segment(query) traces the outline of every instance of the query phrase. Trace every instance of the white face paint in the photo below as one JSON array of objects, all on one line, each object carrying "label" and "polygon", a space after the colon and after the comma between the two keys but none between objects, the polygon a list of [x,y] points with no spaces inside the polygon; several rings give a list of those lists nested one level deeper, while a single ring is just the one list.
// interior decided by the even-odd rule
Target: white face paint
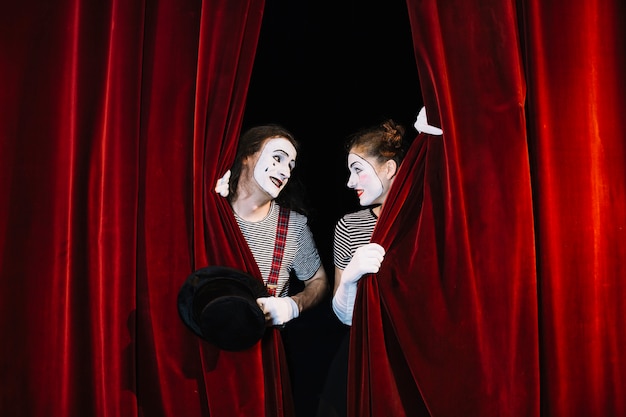
[{"label": "white face paint", "polygon": [[271,139],[266,142],[259,156],[254,169],[254,178],[261,188],[269,194],[272,198],[276,198],[287,183],[295,164],[297,153],[293,144],[287,139],[281,137]]},{"label": "white face paint", "polygon": [[355,190],[362,206],[370,205],[376,203],[382,203],[382,201],[377,201],[383,194],[384,189],[383,184],[372,164],[362,157],[353,153],[349,153],[348,158],[348,168],[350,172],[350,176],[347,185],[350,188]]}]

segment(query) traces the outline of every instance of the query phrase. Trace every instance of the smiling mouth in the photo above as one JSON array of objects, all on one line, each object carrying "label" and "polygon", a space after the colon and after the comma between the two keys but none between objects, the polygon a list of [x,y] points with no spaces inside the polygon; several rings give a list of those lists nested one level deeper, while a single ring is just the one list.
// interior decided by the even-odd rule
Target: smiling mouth
[{"label": "smiling mouth", "polygon": [[270,179],[274,185],[278,188],[281,188],[283,184],[284,183],[280,180],[274,177],[270,177]]},{"label": "smiling mouth", "polygon": [[364,190],[360,189],[356,189],[358,190],[355,190],[358,197],[360,198],[364,192]]}]

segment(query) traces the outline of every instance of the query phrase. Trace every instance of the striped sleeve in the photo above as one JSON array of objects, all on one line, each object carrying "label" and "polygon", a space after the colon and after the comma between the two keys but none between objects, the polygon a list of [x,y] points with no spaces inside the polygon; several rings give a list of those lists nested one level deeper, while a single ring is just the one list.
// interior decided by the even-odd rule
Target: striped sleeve
[{"label": "striped sleeve", "polygon": [[312,233],[306,222],[301,228],[296,240],[297,244],[297,251],[294,257],[293,270],[300,281],[301,280],[308,280],[315,274],[322,264]]},{"label": "striped sleeve", "polygon": [[370,239],[376,224],[377,218],[370,209],[364,209],[356,212],[347,214],[338,221],[335,227],[333,250],[334,263],[337,268],[344,269],[348,265],[356,249],[370,242]]}]

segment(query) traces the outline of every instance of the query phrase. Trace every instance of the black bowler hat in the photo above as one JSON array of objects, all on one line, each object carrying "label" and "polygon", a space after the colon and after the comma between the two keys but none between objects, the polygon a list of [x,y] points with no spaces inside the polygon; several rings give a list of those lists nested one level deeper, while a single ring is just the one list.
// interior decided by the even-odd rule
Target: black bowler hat
[{"label": "black bowler hat", "polygon": [[196,270],[190,275],[180,289],[178,296],[178,310],[183,323],[198,336],[224,350],[233,351],[240,351],[250,348],[263,337],[266,326],[263,312],[256,303],[256,298],[269,296],[261,281],[246,273],[237,269],[221,266],[210,266]]}]

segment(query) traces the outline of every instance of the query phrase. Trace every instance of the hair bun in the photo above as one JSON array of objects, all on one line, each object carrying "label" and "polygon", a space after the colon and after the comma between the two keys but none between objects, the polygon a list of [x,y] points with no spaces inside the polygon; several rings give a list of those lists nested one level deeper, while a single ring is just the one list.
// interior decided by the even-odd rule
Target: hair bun
[{"label": "hair bun", "polygon": [[389,119],[382,124],[385,131],[383,135],[383,139],[390,147],[395,148],[400,148],[402,145],[402,139],[404,134],[404,130],[403,126],[395,123],[392,119]]}]

